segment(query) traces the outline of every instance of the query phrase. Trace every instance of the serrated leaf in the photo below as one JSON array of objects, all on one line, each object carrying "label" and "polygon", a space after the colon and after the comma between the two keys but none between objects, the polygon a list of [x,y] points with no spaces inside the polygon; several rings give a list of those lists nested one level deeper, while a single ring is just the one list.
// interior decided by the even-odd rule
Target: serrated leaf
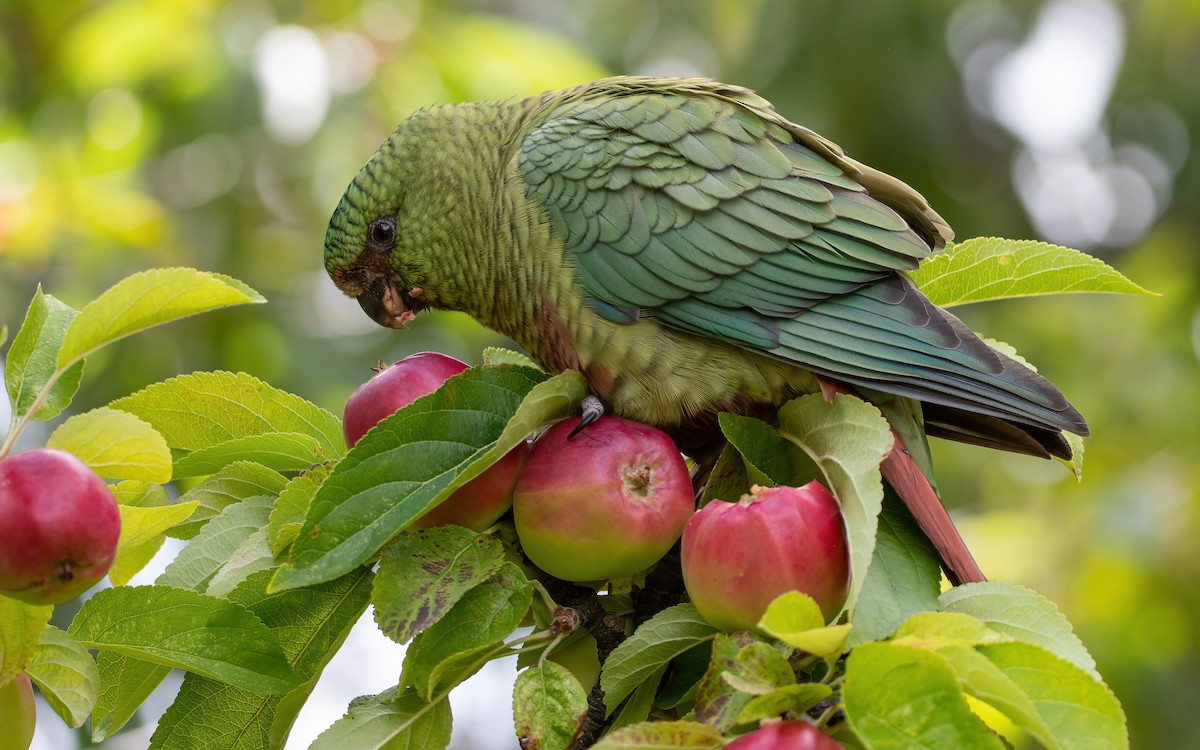
[{"label": "serrated leaf", "polygon": [[309,506],[317,490],[325,480],[336,464],[324,463],[313,467],[288,481],[287,485],[280,491],[268,519],[267,536],[272,553],[278,555],[291,544],[299,533]]},{"label": "serrated leaf", "polygon": [[170,499],[164,487],[160,484],[131,480],[125,480],[109,486],[118,504],[133,507],[161,507],[170,503]]},{"label": "serrated leaf", "polygon": [[1022,689],[996,665],[974,648],[962,645],[949,645],[937,649],[938,653],[945,657],[961,683],[966,694],[989,705],[1000,712],[1020,728],[1028,732],[1047,750],[1058,750],[1060,745],[1032,702]]},{"label": "serrated leaf", "polygon": [[645,622],[608,656],[601,674],[601,686],[605,693],[605,703],[609,714],[642,682],[658,668],[689,649],[714,637],[718,631],[702,618],[693,605],[681,604],[663,610]]},{"label": "serrated leaf", "polygon": [[1063,459],[1056,456],[1055,459],[1067,467],[1072,473],[1077,481],[1082,481],[1082,471],[1085,447],[1084,446],[1084,438],[1076,434],[1064,431],[1062,434],[1069,446],[1071,453],[1071,459]]},{"label": "serrated leaf", "polygon": [[[726,413],[721,413],[718,418],[721,431],[729,441],[741,454],[749,466],[776,485],[788,485],[793,481],[794,472],[787,442],[767,423],[755,418]],[[736,497],[723,498],[730,502],[737,501]]]},{"label": "serrated leaf", "polygon": [[1010,641],[1011,637],[990,629],[987,625],[972,616],[954,612],[923,612],[912,616],[897,629],[892,640],[896,643],[925,648],[939,648],[943,646],[973,646],[986,643]]},{"label": "serrated leaf", "polygon": [[178,499],[179,503],[194,501],[198,502],[198,508],[188,520],[171,529],[169,536],[185,540],[192,539],[207,522],[221,513],[224,508],[253,496],[276,496],[284,489],[289,480],[275,470],[252,462],[236,462],[230,464],[182,494]]},{"label": "serrated leaf", "polygon": [[170,450],[162,437],[151,425],[129,413],[105,407],[101,407],[67,419],[47,439],[46,446],[72,453],[102,477],[164,483],[172,478]]},{"label": "serrated leaf", "polygon": [[455,526],[442,526],[422,531],[403,533],[384,548],[372,598],[375,609],[374,619],[382,632],[397,643],[406,643],[419,632],[433,625],[473,588],[498,573],[504,564],[504,551],[499,539]]},{"label": "serrated leaf", "polygon": [[737,654],[733,668],[722,673],[722,679],[737,690],[752,695],[762,695],[784,686],[795,684],[796,678],[786,658],[777,647],[770,644],[756,641],[745,645]]},{"label": "serrated leaf", "polygon": [[568,750],[579,734],[588,710],[587,696],[577,679],[564,667],[548,660],[520,672],[513,687],[513,705],[514,723],[519,745],[524,750]]},{"label": "serrated leaf", "polygon": [[162,544],[166,531],[189,517],[196,510],[197,502],[192,502],[161,506],[140,506],[118,505],[121,519],[121,527],[114,561],[108,572],[110,580],[115,587],[124,585],[149,562]]},{"label": "serrated leaf", "polygon": [[878,465],[892,448],[893,438],[890,426],[875,407],[854,397],[838,394],[829,402],[820,394],[813,394],[789,401],[780,411],[780,434],[801,448],[822,470],[826,484],[839,502],[846,525],[852,577],[846,608],[852,613],[873,555],[879,515],[883,499],[883,485]]},{"label": "serrated leaf", "polygon": [[648,718],[655,705],[659,689],[670,664],[664,663],[652,672],[632,693],[608,719],[609,732],[644,721]]},{"label": "serrated leaf", "polygon": [[274,558],[268,546],[266,528],[258,528],[245,538],[225,563],[220,568],[209,582],[205,593],[211,596],[224,597],[238,585],[255,573],[270,570],[274,565]]},{"label": "serrated leaf", "polygon": [[727,500],[740,497],[750,491],[751,484],[742,454],[732,444],[726,443],[722,450],[703,490],[698,506],[702,508],[714,499]]},{"label": "serrated leaf", "polygon": [[92,742],[101,742],[119,731],[132,717],[137,709],[172,670],[170,667],[129,657],[118,653],[102,651],[97,655],[96,663],[100,679],[100,691],[92,716]]},{"label": "serrated leaf", "polygon": [[[33,409],[36,399],[57,371],[56,360],[66,331],[77,312],[51,295],[44,294],[39,285],[30,304],[24,321],[14,338],[5,358],[5,380],[15,419],[21,419]],[[64,410],[78,390],[84,366],[81,361],[63,372],[32,415],[36,419],[43,420],[52,419]]]},{"label": "serrated leaf", "polygon": [[847,644],[852,647],[863,642],[882,639],[892,634],[901,623],[917,612],[937,609],[941,575],[939,560],[931,545],[901,501],[889,491],[886,495],[877,531],[876,544],[855,612]]},{"label": "serrated leaf", "polygon": [[690,750],[715,750],[724,744],[724,739],[717,729],[708,725],[690,721],[651,721],[625,727],[606,735],[593,746],[594,750],[662,750],[668,748],[678,748]]},{"label": "serrated leaf", "polygon": [[504,562],[496,574],[467,591],[446,614],[416,636],[406,651],[400,684],[415,687],[419,695],[426,700],[457,685],[480,669],[495,653],[497,648],[520,624],[532,601],[533,587],[514,563]]},{"label": "serrated leaf", "polygon": [[297,686],[299,680],[285,658],[276,637],[258,617],[242,606],[192,591],[164,586],[140,586],[101,590],[85,602],[71,623],[68,633],[86,647],[120,653],[162,665],[183,669],[254,692],[282,694]]},{"label": "serrated leaf", "polygon": [[50,625],[42,632],[40,640],[25,671],[38,686],[50,707],[71,727],[77,728],[83,724],[94,707],[99,691],[99,674],[94,660],[88,651],[63,631]]},{"label": "serrated leaf", "polygon": [[471,369],[454,376],[435,392],[419,399],[377,424],[333,471],[315,495],[300,534],[293,544],[290,562],[277,573],[272,585],[281,589],[307,585],[340,575],[370,559],[391,537],[508,452],[534,430],[571,415],[587,389],[580,373],[571,370],[550,378],[527,368],[503,366]]},{"label": "serrated leaf", "polygon": [[223,275],[204,272],[189,268],[168,268],[150,270],[129,276],[104,292],[97,298],[82,308],[68,327],[57,357],[57,368],[64,368],[104,346],[134,333],[168,322],[203,312],[233,305],[266,302],[264,298],[244,283]]},{"label": "serrated leaf", "polygon": [[935,750],[1004,750],[1004,745],[969,708],[955,675],[945,658],[933,652],[889,643],[865,643],[854,649],[847,660],[843,697],[847,718],[872,750],[909,750],[915,746]]},{"label": "serrated leaf", "polygon": [[781,641],[804,651],[823,657],[832,657],[842,652],[850,629],[849,624],[826,626],[820,608],[812,598],[802,592],[792,591],[781,595],[771,602],[758,624],[761,630]]},{"label": "serrated leaf", "polygon": [[204,592],[215,575],[229,561],[245,540],[265,525],[274,498],[262,496],[255,496],[226,507],[219,515],[203,527],[201,531],[171,562],[157,580],[158,584]]},{"label": "serrated leaf", "polygon": [[731,729],[737,722],[737,718],[752,696],[735,688],[725,677],[738,668],[737,657],[743,648],[755,642],[755,637],[746,632],[718,633],[714,638],[708,667],[697,686],[694,713],[696,720],[723,730]]},{"label": "serrated leaf", "polygon": [[687,712],[682,706],[693,707],[700,681],[707,671],[713,649],[711,643],[703,643],[686,651],[671,662],[670,674],[655,698],[654,707],[666,709],[680,709],[676,712],[680,714]]},{"label": "serrated leaf", "polygon": [[999,582],[969,583],[952,588],[940,595],[941,610],[971,615],[992,629],[1021,641],[1039,646],[1069,661],[1100,680],[1094,661],[1066,619],[1052,602],[1029,589],[1013,584]]},{"label": "serrated leaf", "polygon": [[326,452],[319,439],[303,433],[272,432],[236,438],[186,454],[175,462],[175,474],[180,477],[187,477],[211,475],[238,461],[247,461],[267,467],[278,472],[291,472],[304,470],[331,458]]},{"label": "serrated leaf", "polygon": [[6,596],[0,595],[0,685],[5,684],[22,671],[37,647],[42,632],[47,626],[53,609],[52,605],[35,606]]},{"label": "serrated leaf", "polygon": [[188,673],[175,700],[160,720],[150,747],[164,750],[203,747],[207,750],[245,750],[280,747],[321,673],[366,608],[369,598],[371,575],[365,567],[335,581],[306,589],[271,596],[262,593],[269,576],[261,572],[250,577],[230,593],[230,600],[243,604],[279,635],[285,654],[304,683],[285,696],[257,694]]},{"label": "serrated leaf", "polygon": [[133,413],[153,425],[164,437],[171,448],[184,451],[199,451],[236,439],[271,433],[300,433],[315,439],[322,447],[326,459],[339,457],[345,453],[345,443],[340,422],[336,416],[297,396],[275,388],[247,374],[218,371],[189,373],[161,382],[108,404],[113,408]]},{"label": "serrated leaf", "polygon": [[1040,647],[1028,643],[1010,642],[979,646],[977,650],[993,663],[1026,694],[1063,750],[1125,750],[1129,745],[1125,716],[1118,701],[1106,685],[1078,666]]},{"label": "serrated leaf", "polygon": [[411,689],[399,694],[393,688],[368,700],[352,705],[345,716],[334,723],[314,741],[309,750],[405,750],[419,748],[423,750],[443,750],[449,743],[452,721],[449,703],[443,698],[431,704],[425,702]]},{"label": "serrated leaf", "polygon": [[1016,297],[1076,292],[1102,292],[1158,296],[1134,283],[1100,260],[1073,249],[1032,240],[1015,240],[993,237],[980,237],[951,245],[943,252],[928,256],[909,276],[934,304],[945,307],[968,303]]},{"label": "serrated leaf", "polygon": [[509,349],[498,347],[488,347],[483,350],[482,358],[485,366],[514,365],[536,369],[540,369],[534,361],[522,353]]},{"label": "serrated leaf", "polygon": [[820,683],[804,683],[783,686],[764,694],[758,695],[746,702],[737,717],[736,724],[746,724],[780,716],[786,712],[799,716],[831,695],[833,690],[827,685]]}]

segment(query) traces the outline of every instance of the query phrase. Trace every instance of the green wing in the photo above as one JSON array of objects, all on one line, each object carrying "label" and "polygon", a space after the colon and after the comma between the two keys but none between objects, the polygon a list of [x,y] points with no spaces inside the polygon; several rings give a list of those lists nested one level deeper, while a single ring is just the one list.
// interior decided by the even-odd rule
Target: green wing
[{"label": "green wing", "polygon": [[634,323],[645,313],[674,328],[748,347],[845,381],[977,413],[1086,434],[1083,419],[1047,381],[985,345],[956,318],[928,302],[902,274],[950,238],[950,230],[911,187],[847,158],[834,144],[778,116],[766,102],[744,89],[706,82],[667,86],[650,79],[625,79],[562,101],[522,142],[517,162],[529,196],[544,204],[596,312],[617,323]]}]

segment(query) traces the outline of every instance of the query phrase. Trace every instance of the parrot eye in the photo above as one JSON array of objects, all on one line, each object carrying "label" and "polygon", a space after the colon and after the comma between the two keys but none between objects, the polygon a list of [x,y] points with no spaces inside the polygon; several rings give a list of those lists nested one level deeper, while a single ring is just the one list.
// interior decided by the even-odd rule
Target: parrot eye
[{"label": "parrot eye", "polygon": [[376,220],[371,223],[368,229],[369,241],[379,249],[385,250],[389,250],[394,247],[396,236],[395,220],[389,217],[384,217]]}]

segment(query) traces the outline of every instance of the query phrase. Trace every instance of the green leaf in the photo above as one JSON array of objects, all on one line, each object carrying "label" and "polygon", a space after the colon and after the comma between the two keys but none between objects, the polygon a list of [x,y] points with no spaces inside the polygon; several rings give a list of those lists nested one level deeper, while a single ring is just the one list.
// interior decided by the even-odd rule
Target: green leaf
[{"label": "green leaf", "polygon": [[300,433],[313,438],[321,445],[325,459],[339,457],[345,453],[345,443],[340,422],[336,416],[297,396],[275,388],[247,374],[217,371],[191,373],[160,382],[108,404],[113,408],[133,413],[153,425],[164,437],[171,448],[186,451],[198,451],[236,439],[271,433]]},{"label": "green leaf", "polygon": [[133,507],[161,507],[170,503],[170,499],[165,489],[161,484],[130,480],[125,480],[109,486],[118,504]]},{"label": "green leaf", "polygon": [[850,628],[849,624],[826,626],[820,608],[810,596],[798,591],[792,591],[784,594],[773,600],[759,622],[758,627],[764,632],[790,645],[818,656],[831,657],[842,653]]},{"label": "green leaf", "polygon": [[506,561],[496,575],[468,591],[443,617],[416,636],[407,650],[401,674],[401,684],[414,686],[421,697],[428,700],[437,694],[448,690],[474,674],[496,654],[497,646],[519,626],[532,601],[532,586],[515,564]]},{"label": "green leaf", "polygon": [[658,668],[689,649],[714,637],[718,632],[701,617],[695,607],[689,604],[681,604],[663,610],[645,622],[610,654],[604,665],[601,676],[601,686],[605,693],[605,703],[609,714],[640,684]]},{"label": "green leaf", "polygon": [[38,686],[50,707],[70,726],[76,728],[82,725],[95,705],[99,690],[99,674],[92,655],[65,632],[50,625],[43,631],[38,645],[25,671]]},{"label": "green leaf", "polygon": [[610,732],[646,720],[654,708],[658,695],[659,688],[670,664],[664,663],[655,669],[633,692],[621,705],[608,720],[608,728]]},{"label": "green leaf", "polygon": [[535,369],[540,369],[532,359],[522,353],[501,347],[486,347],[483,352],[482,358],[485,366],[514,365]]},{"label": "green leaf", "polygon": [[799,716],[831,695],[833,690],[827,685],[820,683],[804,683],[784,686],[754,697],[745,703],[736,719],[736,724],[747,724],[779,716],[785,713],[791,713]]},{"label": "green leaf", "polygon": [[234,462],[245,461],[256,463],[279,472],[291,472],[304,470],[329,458],[318,439],[302,433],[272,432],[232,439],[216,445],[194,451],[178,459],[175,465],[175,474],[180,477],[202,476],[214,474]]},{"label": "green leaf", "polygon": [[152,741],[151,748],[205,748],[211,750],[282,748],[286,736],[323,670],[368,605],[371,580],[369,569],[361,568],[347,576],[319,586],[272,595],[262,594],[269,575],[256,573],[231,592],[230,599],[245,606],[278,634],[288,660],[304,683],[285,696],[257,694],[188,673],[174,701],[160,720]]},{"label": "green leaf", "polygon": [[245,538],[233,553],[228,561],[224,563],[209,582],[205,593],[211,596],[224,597],[238,585],[255,573],[270,570],[274,565],[274,559],[267,541],[267,533],[265,528],[258,528]]},{"label": "green leaf", "polygon": [[785,656],[778,647],[767,643],[755,641],[746,645],[738,652],[732,669],[722,673],[721,678],[738,691],[752,695],[762,695],[784,686],[795,684],[796,678]]},{"label": "green leaf", "polygon": [[237,462],[230,464],[182,494],[177,503],[196,501],[200,504],[194,514],[185,522],[171,529],[170,537],[186,540],[194,538],[207,522],[218,515],[224,508],[253,496],[274,496],[280,494],[289,481],[278,472],[253,462]]},{"label": "green leaf", "polygon": [[53,609],[52,605],[37,606],[25,603],[7,596],[0,595],[0,684],[5,684],[22,671],[32,656],[39,642],[42,631],[46,628]]},{"label": "green leaf", "polygon": [[717,729],[706,724],[690,721],[649,721],[625,727],[606,735],[593,746],[594,750],[661,750],[667,748],[678,748],[690,750],[715,750],[724,744],[724,739]]},{"label": "green leaf", "polygon": [[[44,294],[39,285],[30,304],[24,321],[14,338],[5,359],[5,382],[12,405],[14,419],[20,420],[33,409],[38,396],[57,371],[56,359],[68,327],[77,314],[75,310],[50,295]],[[80,361],[63,372],[32,415],[34,419],[45,420],[54,418],[66,408],[78,389],[84,365]]]},{"label": "green leaf", "polygon": [[172,670],[170,667],[129,657],[118,653],[102,651],[97,655],[96,663],[100,679],[100,691],[92,716],[92,742],[100,742],[115,734],[131,719],[137,709]]},{"label": "green leaf", "polygon": [[382,632],[397,643],[405,643],[418,633],[436,622],[470,590],[499,572],[504,563],[504,550],[499,540],[489,535],[481,535],[458,526],[442,526],[422,531],[402,533],[383,550],[372,598],[375,609],[375,620]]},{"label": "green leaf", "polygon": [[449,744],[452,719],[449,705],[444,697],[432,703],[425,702],[411,689],[399,694],[392,688],[366,701],[354,703],[345,716],[334,723],[314,741],[308,750],[400,750],[404,749],[441,750]]},{"label": "green leaf", "polygon": [[1017,684],[1002,671],[998,666],[972,647],[961,645],[949,645],[937,649],[938,653],[947,659],[967,694],[994,708],[1031,735],[1044,747],[1050,750],[1058,750],[1060,745],[1030,699]]},{"label": "green leaf", "polygon": [[572,370],[547,379],[543,373],[514,366],[471,368],[447,380],[437,391],[419,399],[379,423],[351,451],[316,492],[301,532],[293,544],[290,563],[279,571],[272,585],[281,589],[309,585],[341,574],[369,560],[391,537],[508,452],[534,430],[573,414],[586,389],[582,375]]},{"label": "green leaf", "polygon": [[931,545],[901,501],[889,490],[886,494],[877,532],[875,549],[859,599],[847,643],[851,646],[889,636],[902,622],[918,612],[935,610],[938,606],[941,575],[939,560]]},{"label": "green leaf", "polygon": [[893,446],[891,427],[875,407],[852,396],[837,394],[828,402],[818,393],[789,401],[780,411],[780,435],[800,447],[821,468],[827,485],[839,502],[846,525],[852,577],[846,608],[853,612],[874,551],[878,516],[882,507],[883,485],[878,466]]},{"label": "green leaf", "polygon": [[288,692],[300,682],[287,662],[276,637],[258,617],[242,606],[192,591],[164,586],[140,586],[102,590],[86,601],[71,623],[68,633],[86,647],[117,652],[170,667],[180,668],[254,692],[277,694]]},{"label": "green leaf", "polygon": [[912,616],[897,629],[892,642],[925,648],[939,648],[943,646],[972,646],[988,643],[1010,641],[1011,637],[999,633],[972,616],[954,612],[923,612]]},{"label": "green leaf", "polygon": [[941,609],[948,612],[957,612],[970,615],[983,622],[993,630],[1021,641],[1042,647],[1074,664],[1099,680],[1094,661],[1066,619],[1051,601],[1026,588],[1013,584],[998,582],[969,583],[952,588],[943,593],[940,598]]},{"label": "green leaf", "polygon": [[714,499],[730,501],[748,493],[751,486],[743,456],[732,444],[726,443],[718,457],[717,461],[704,487],[698,506],[702,508]]},{"label": "green leaf", "polygon": [[1071,451],[1071,459],[1064,459],[1057,457],[1055,459],[1067,467],[1075,477],[1077,481],[1082,481],[1082,471],[1084,456],[1084,438],[1073,433],[1064,431],[1062,434],[1068,444]]},{"label": "green leaf", "polygon": [[272,553],[278,555],[292,544],[299,532],[310,504],[317,490],[325,480],[336,464],[324,463],[313,467],[288,481],[287,485],[280,491],[269,517],[267,531],[268,539]]},{"label": "green leaf", "polygon": [[908,750],[917,747],[933,750],[1004,750],[1004,745],[970,709],[953,671],[944,657],[926,650],[887,643],[866,643],[854,648],[847,660],[843,697],[847,718],[872,750]]},{"label": "green leaf", "polygon": [[1125,716],[1115,696],[1103,683],[1078,666],[1042,648],[1027,643],[1009,642],[979,646],[977,650],[994,664],[1026,694],[1063,750],[1123,750],[1129,747]]},{"label": "green leaf", "polygon": [[696,720],[723,730],[728,730],[736,724],[738,716],[752,696],[735,688],[725,676],[738,669],[737,657],[744,647],[756,642],[754,635],[740,631],[732,633],[719,633],[713,638],[711,653],[707,669],[697,686],[695,696],[694,713]]},{"label": "green leaf", "polygon": [[[721,431],[729,441],[743,456],[749,467],[766,477],[773,485],[787,485],[792,482],[794,474],[791,457],[787,443],[773,427],[758,419],[726,413],[721,413],[718,418]],[[724,498],[729,502],[737,501],[736,497]]]},{"label": "green leaf", "polygon": [[132,414],[105,407],[101,407],[67,419],[47,439],[47,447],[63,450],[75,455],[100,476],[115,479],[126,479],[160,483],[168,482],[172,478],[170,450],[161,435],[150,425]]},{"label": "green leaf", "polygon": [[521,672],[515,682],[513,692],[513,705],[514,723],[519,745],[524,750],[568,750],[581,731],[588,709],[587,695],[578,681],[567,668],[550,661],[545,661]]},{"label": "green leaf", "polygon": [[161,324],[203,312],[233,305],[266,302],[265,298],[241,282],[223,275],[203,272],[188,268],[150,269],[130,276],[107,290],[83,308],[68,327],[57,357],[57,367],[62,369],[87,356],[101,347],[132,334]]},{"label": "green leaf", "polygon": [[164,541],[166,531],[189,517],[196,509],[198,503],[194,501],[172,505],[143,507],[118,504],[121,520],[121,526],[115,559],[108,572],[109,578],[114,586],[123,586],[149,562]]},{"label": "green leaf", "polygon": [[943,252],[928,256],[918,270],[908,273],[920,290],[935,304],[945,307],[968,303],[1016,297],[1074,292],[1105,292],[1157,296],[1134,283],[1100,260],[1073,249],[1031,240],[1015,240],[992,237],[979,237],[952,245]]},{"label": "green leaf", "polygon": [[214,519],[204,526],[199,534],[170,563],[156,582],[163,585],[204,592],[214,577],[250,536],[266,525],[268,515],[273,502],[272,497],[256,496],[227,507]]}]

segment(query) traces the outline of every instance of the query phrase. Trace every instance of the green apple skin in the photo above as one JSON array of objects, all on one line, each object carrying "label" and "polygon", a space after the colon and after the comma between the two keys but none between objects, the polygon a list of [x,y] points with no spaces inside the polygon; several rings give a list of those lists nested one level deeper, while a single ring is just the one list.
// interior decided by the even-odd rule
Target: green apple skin
[{"label": "green apple skin", "polygon": [[36,717],[34,696],[31,681],[25,673],[21,673],[0,688],[0,750],[27,750],[31,746],[34,734]]}]

